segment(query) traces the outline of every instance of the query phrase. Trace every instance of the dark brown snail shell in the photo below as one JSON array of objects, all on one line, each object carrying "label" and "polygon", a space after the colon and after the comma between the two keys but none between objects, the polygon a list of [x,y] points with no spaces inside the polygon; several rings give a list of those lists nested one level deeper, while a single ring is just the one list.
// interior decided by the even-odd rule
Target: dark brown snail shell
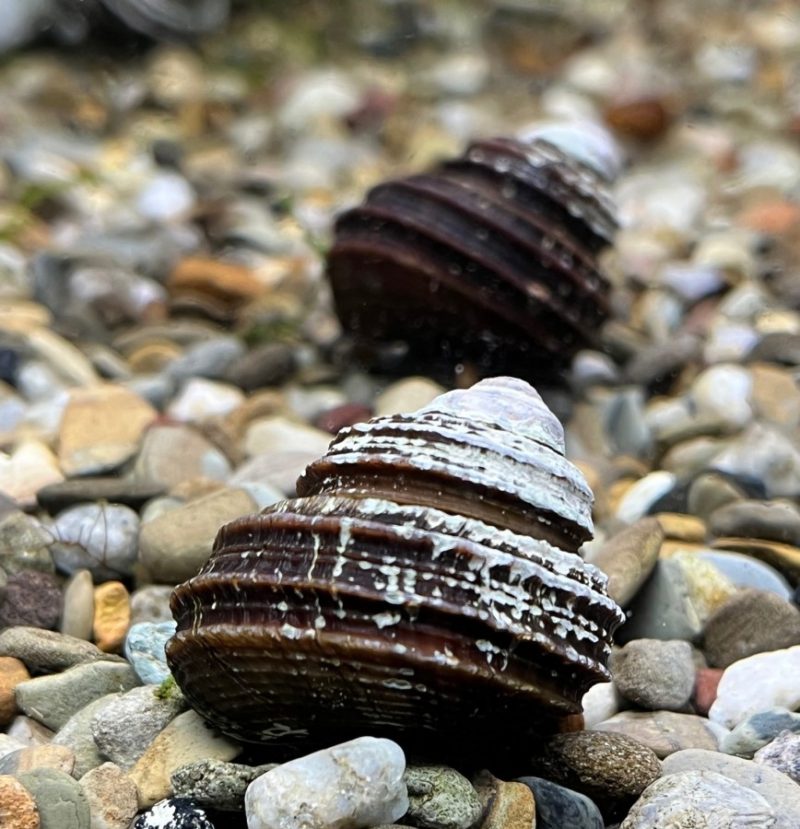
[{"label": "dark brown snail shell", "polygon": [[579,349],[593,345],[600,326],[608,314],[609,284],[598,263],[598,254],[611,241],[616,225],[610,199],[599,171],[552,143],[545,135],[526,141],[500,137],[476,142],[459,158],[444,162],[430,172],[386,182],[370,190],[362,204],[342,214],[336,222],[334,242],[328,256],[327,271],[338,316],[354,342],[358,356],[382,368],[452,376],[457,364],[468,365],[481,376],[504,373],[530,380],[552,382]]},{"label": "dark brown snail shell", "polygon": [[606,593],[606,577],[575,553],[591,532],[591,492],[577,469],[564,458],[562,427],[527,382],[496,377],[465,391],[448,392],[412,415],[381,417],[340,431],[324,457],[310,465],[298,483],[299,496],[221,528],[211,558],[198,575],[176,589],[171,603],[178,630],[166,649],[171,670],[191,705],[220,730],[245,741],[262,742],[292,752],[367,734],[387,735],[413,747],[442,736],[451,755],[479,744],[484,756],[505,753],[507,743],[559,728],[559,718],[579,712],[582,693],[595,682],[606,680],[610,638],[623,615]]}]

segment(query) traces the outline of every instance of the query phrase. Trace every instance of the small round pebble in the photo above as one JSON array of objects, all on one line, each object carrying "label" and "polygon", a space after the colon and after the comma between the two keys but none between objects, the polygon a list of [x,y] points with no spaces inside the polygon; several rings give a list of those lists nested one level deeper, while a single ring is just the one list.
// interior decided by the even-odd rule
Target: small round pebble
[{"label": "small round pebble", "polygon": [[404,819],[413,825],[427,829],[467,829],[476,822],[483,810],[477,793],[469,781],[455,770],[444,766],[409,766],[404,775],[404,781],[408,789],[409,803],[408,811]]},{"label": "small round pebble", "polygon": [[166,663],[165,647],[167,642],[175,633],[176,624],[173,620],[157,623],[141,622],[132,626],[128,632],[125,640],[124,653],[137,675],[144,684],[160,684],[171,675]]},{"label": "small round pebble", "polygon": [[539,776],[558,784],[582,793],[595,802],[607,820],[622,815],[647,786],[661,774],[661,764],[654,752],[631,738],[619,734],[585,731],[555,735],[546,742],[540,755],[534,758],[534,765]]},{"label": "small round pebble", "polygon": [[751,758],[757,750],[769,743],[779,734],[787,731],[800,734],[800,713],[792,712],[785,708],[772,708],[752,715],[738,725],[724,737],[720,744],[720,749],[726,753],[736,755],[747,758]]},{"label": "small round pebble", "polygon": [[55,519],[51,527],[54,538],[51,550],[56,565],[60,570],[69,574],[81,569],[89,569],[95,578],[101,580],[117,578],[122,575],[130,575],[137,558],[139,529],[139,518],[136,512],[123,504],[89,503],[75,506],[61,512]]},{"label": "small round pebble", "polygon": [[534,795],[536,811],[536,829],[562,829],[567,826],[571,829],[603,829],[604,822],[598,807],[586,796],[577,792],[538,777],[524,777],[517,780],[530,788]]},{"label": "small round pebble", "polygon": [[754,761],[771,767],[785,774],[800,785],[800,733],[787,730],[782,732],[768,744],[757,751],[754,756]]},{"label": "small round pebble", "polygon": [[654,639],[638,639],[630,642],[612,655],[611,668],[614,683],[617,689],[625,698],[639,706],[651,710],[678,710],[685,706],[691,695],[694,684],[695,670],[690,643],[681,640],[665,641]]},{"label": "small round pebble", "polygon": [[132,824],[131,829],[215,829],[205,810],[188,798],[173,797],[159,801],[147,811],[138,816]]},{"label": "small round pebble", "polygon": [[735,594],[707,620],[703,634],[703,650],[710,666],[724,668],[739,660],[758,653],[778,650],[800,644],[800,610],[790,602],[768,591],[749,589]]},{"label": "small round pebble", "polygon": [[0,627],[28,626],[50,630],[57,627],[62,607],[62,592],[57,578],[49,573],[30,570],[16,573],[8,578],[4,599],[0,605]]}]

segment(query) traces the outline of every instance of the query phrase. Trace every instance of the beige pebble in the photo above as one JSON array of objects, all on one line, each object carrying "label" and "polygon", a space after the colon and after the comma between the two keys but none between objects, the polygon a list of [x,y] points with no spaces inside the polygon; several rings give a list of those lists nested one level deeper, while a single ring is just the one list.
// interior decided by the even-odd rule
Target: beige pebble
[{"label": "beige pebble", "polygon": [[170,795],[172,790],[170,775],[181,766],[199,759],[216,759],[226,761],[234,759],[240,753],[240,747],[227,739],[217,735],[208,728],[198,714],[191,710],[177,716],[160,732],[134,766],[130,773],[131,778],[138,788],[140,808],[145,808]]},{"label": "beige pebble", "polygon": [[39,829],[40,825],[39,814],[33,797],[22,784],[11,775],[0,775],[0,825],[5,829]]},{"label": "beige pebble", "polygon": [[23,662],[15,657],[5,656],[0,656],[0,725],[7,725],[18,711],[15,700],[15,689],[17,684],[30,679],[30,675]]},{"label": "beige pebble", "polygon": [[118,581],[109,581],[98,586],[94,591],[94,604],[93,637],[99,649],[105,652],[115,652],[121,649],[125,636],[130,625],[130,596],[124,585]]},{"label": "beige pebble", "polygon": [[0,774],[10,773],[16,775],[42,768],[53,769],[72,775],[76,760],[75,752],[70,747],[50,743],[50,744],[26,747],[5,755],[0,761]]},{"label": "beige pebble", "polygon": [[706,536],[706,525],[702,520],[694,516],[675,513],[660,513],[655,516],[663,531],[666,539],[693,542],[703,542]]},{"label": "beige pebble", "polygon": [[113,469],[133,456],[137,450],[144,430],[157,417],[157,412],[150,404],[128,389],[110,383],[72,390],[64,411],[59,432],[58,454],[62,469],[69,476],[92,473]]},{"label": "beige pebble", "polygon": [[83,774],[79,782],[89,802],[92,818],[91,829],[128,829],[138,809],[138,794],[136,786],[129,776],[113,763],[107,762]]}]

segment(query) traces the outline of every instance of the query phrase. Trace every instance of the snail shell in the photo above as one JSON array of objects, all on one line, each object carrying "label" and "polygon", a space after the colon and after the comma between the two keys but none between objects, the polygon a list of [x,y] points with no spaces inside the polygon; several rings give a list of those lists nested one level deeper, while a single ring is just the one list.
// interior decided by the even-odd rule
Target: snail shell
[{"label": "snail shell", "polygon": [[610,162],[597,152],[598,138],[587,129],[570,127],[533,130],[527,140],[496,138],[475,142],[461,157],[444,162],[430,172],[385,182],[370,190],[362,204],[342,214],[336,222],[334,243],[328,255],[327,271],[338,316],[363,359],[390,368],[452,376],[456,364],[470,364],[482,377],[503,372],[531,380],[552,381],[579,349],[591,346],[609,308],[609,283],[598,265],[598,254],[609,244],[616,228],[613,207],[603,179]]},{"label": "snail shell", "polygon": [[610,678],[606,667],[611,635],[623,616],[606,592],[606,577],[575,553],[581,542],[591,536],[591,492],[577,469],[564,458],[563,431],[534,389],[522,380],[499,378],[482,381],[469,390],[448,392],[414,414],[382,417],[340,431],[324,457],[310,465],[298,483],[299,496],[221,528],[211,557],[199,574],[176,589],[171,600],[178,630],[166,649],[171,670],[192,706],[226,734],[296,752],[366,733],[388,735],[408,745],[421,745],[433,735],[446,735],[448,748],[459,752],[490,736],[496,752],[506,751],[497,731],[522,741],[532,731],[556,730],[560,718],[580,711],[580,699],[590,684]]}]

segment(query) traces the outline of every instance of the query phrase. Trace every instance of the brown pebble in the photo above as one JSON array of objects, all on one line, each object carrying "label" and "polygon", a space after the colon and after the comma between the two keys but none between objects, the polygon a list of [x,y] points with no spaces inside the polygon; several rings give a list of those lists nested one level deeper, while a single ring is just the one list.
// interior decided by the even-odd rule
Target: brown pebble
[{"label": "brown pebble", "polygon": [[138,796],[135,784],[119,767],[112,763],[106,762],[83,775],[79,782],[88,800],[92,816],[92,825],[106,829],[128,829],[138,809]]},{"label": "brown pebble", "polygon": [[661,136],[666,130],[670,122],[670,115],[667,108],[662,100],[653,96],[649,96],[610,104],[606,109],[604,116],[607,123],[611,128],[621,135],[643,141],[651,141]]},{"label": "brown pebble", "polygon": [[0,775],[0,825],[5,829],[39,829],[40,821],[34,798],[20,782],[10,775]]},{"label": "brown pebble", "polygon": [[124,585],[118,581],[108,581],[95,588],[94,595],[94,606],[93,637],[99,649],[105,652],[115,652],[120,650],[130,624],[130,596]]},{"label": "brown pebble", "polygon": [[551,781],[586,795],[597,804],[607,821],[621,817],[649,784],[661,774],[661,764],[653,751],[635,740],[620,734],[585,731],[579,733],[555,735],[547,740],[538,756],[534,758],[535,773]]},{"label": "brown pebble", "polygon": [[703,542],[706,536],[706,526],[703,520],[697,517],[676,513],[660,513],[655,516],[664,533],[666,539],[698,543]]},{"label": "brown pebble", "polygon": [[12,774],[16,775],[42,768],[54,769],[71,775],[76,761],[75,753],[70,747],[54,744],[45,745],[31,746],[16,750],[0,758],[0,774]]},{"label": "brown pebble", "polygon": [[15,700],[15,689],[17,684],[31,678],[23,662],[17,658],[6,656],[0,656],[0,725],[8,725],[18,711]]},{"label": "brown pebble", "polygon": [[479,825],[481,829],[531,829],[535,827],[536,817],[535,801],[531,789],[523,783],[502,781],[485,771],[477,776],[473,783],[484,806],[483,818]]},{"label": "brown pebble", "polygon": [[9,576],[4,599],[0,605],[0,627],[28,626],[52,630],[57,626],[61,613],[63,599],[59,580],[50,573],[26,570]]}]

